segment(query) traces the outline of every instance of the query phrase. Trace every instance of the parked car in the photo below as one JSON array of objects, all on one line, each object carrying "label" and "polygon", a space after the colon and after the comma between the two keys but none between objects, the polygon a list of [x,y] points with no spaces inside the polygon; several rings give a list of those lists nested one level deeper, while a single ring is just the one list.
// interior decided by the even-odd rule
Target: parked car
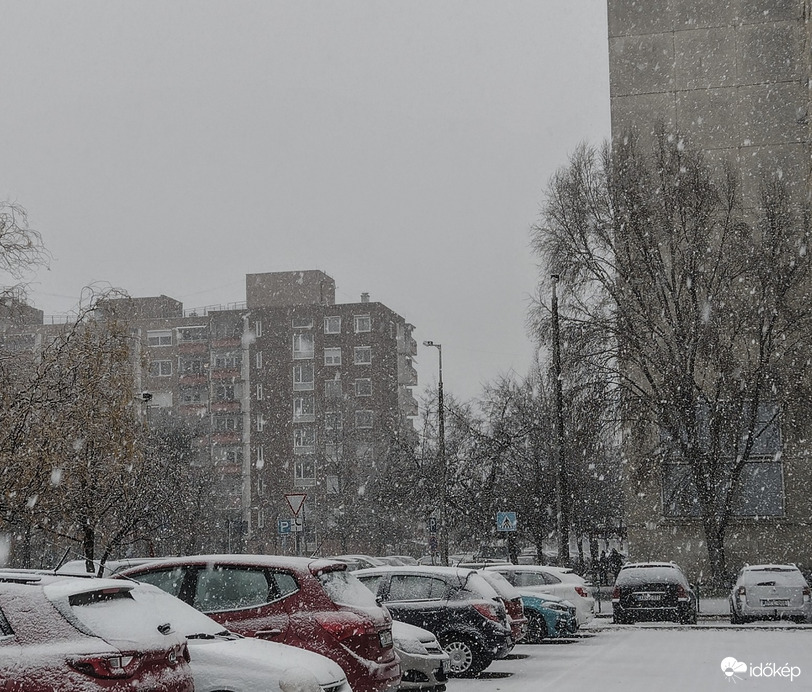
[{"label": "parked car", "polygon": [[575,605],[566,600],[550,594],[546,594],[535,591],[518,589],[521,596],[524,611],[528,621],[527,632],[524,642],[530,644],[538,643],[547,638],[555,638],[573,636],[578,629]]},{"label": "parked car", "polygon": [[348,565],[350,570],[354,570],[372,567],[383,566],[389,563],[379,558],[361,554],[353,554],[349,555],[332,556],[327,559],[341,561]]},{"label": "parked car", "polygon": [[[55,571],[56,574],[83,576],[92,576],[111,577],[126,569],[143,564],[153,563],[167,558],[143,557],[136,557],[105,561],[103,568],[100,560],[93,560],[93,572],[87,571],[87,562],[84,560],[73,560],[66,562],[58,567]],[[102,568],[102,573],[98,574],[100,567]]]},{"label": "parked car", "polygon": [[176,630],[187,638],[196,692],[266,692],[270,689],[295,689],[336,692],[351,692],[344,672],[339,665],[329,658],[313,652],[279,643],[239,635],[224,629],[222,625],[181,600],[150,584],[139,583],[131,592],[135,605],[148,609],[159,619],[168,618]]},{"label": "parked car", "polygon": [[613,614],[613,623],[632,623],[639,620],[672,620],[685,624],[697,624],[697,599],[682,570],[674,562],[643,562],[641,563],[628,563],[621,568],[616,578],[612,596]]},{"label": "parked car", "polygon": [[505,656],[514,646],[505,608],[495,591],[477,571],[446,567],[410,566],[389,566],[360,570],[354,574],[387,606],[395,619],[427,629],[434,634],[450,657],[450,674],[455,675],[475,675],[487,668],[494,659]]},{"label": "parked car", "polygon": [[401,564],[406,565],[418,565],[418,560],[412,556],[402,555],[392,555],[386,557],[390,558],[394,558],[400,561]]},{"label": "parked car", "polygon": [[395,620],[392,624],[394,645],[400,659],[402,676],[399,690],[417,690],[443,692],[450,668],[450,657],[441,647],[436,637],[428,630]]},{"label": "parked car", "polygon": [[30,573],[0,572],[0,688],[22,692],[41,692],[46,689],[124,692],[147,688],[156,692],[193,692],[194,686],[186,641],[175,629],[170,617],[158,624],[140,608],[132,609],[131,592],[135,585],[111,580],[79,579]]},{"label": "parked car", "polygon": [[809,585],[796,565],[765,564],[746,566],[740,570],[729,597],[730,615],[732,624],[740,624],[751,620],[788,619],[799,622],[812,621],[812,602]]},{"label": "parked car", "polygon": [[521,595],[517,589],[511,585],[503,575],[497,572],[485,570],[481,570],[480,573],[503,601],[507,612],[514,642],[518,643],[525,639],[527,632],[528,620],[525,614]]},{"label": "parked car", "polygon": [[509,582],[517,588],[552,594],[568,600],[575,605],[578,626],[580,627],[592,620],[594,616],[594,599],[591,594],[591,585],[571,569],[558,567],[531,565],[515,565],[510,564],[488,566],[483,569],[498,572],[507,578]]},{"label": "parked car", "polygon": [[333,560],[273,556],[233,555],[204,555],[168,559],[123,570],[116,578],[127,577],[153,584],[204,612],[226,628],[239,634],[270,640],[314,651],[330,658],[342,667],[354,692],[380,692],[397,687],[400,681],[400,667],[393,645],[390,615],[348,570],[345,563]]}]

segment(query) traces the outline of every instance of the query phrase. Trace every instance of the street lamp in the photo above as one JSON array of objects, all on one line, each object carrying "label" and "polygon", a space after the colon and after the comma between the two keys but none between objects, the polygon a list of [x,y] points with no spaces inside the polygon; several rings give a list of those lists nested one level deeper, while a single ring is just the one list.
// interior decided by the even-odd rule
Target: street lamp
[{"label": "street lamp", "polygon": [[442,565],[448,565],[449,544],[447,518],[447,468],[445,452],[444,415],[442,367],[442,345],[431,341],[424,341],[423,346],[438,348],[439,367],[438,390],[438,411],[439,435],[438,446],[441,469],[440,510],[440,552]]},{"label": "street lamp", "polygon": [[558,559],[561,566],[567,566],[570,560],[569,545],[569,503],[567,497],[567,480],[565,460],[563,406],[562,374],[560,344],[560,335],[557,290],[559,275],[551,274],[552,284],[551,311],[552,315],[553,363],[553,371],[555,392],[556,432],[556,518],[558,538]]}]

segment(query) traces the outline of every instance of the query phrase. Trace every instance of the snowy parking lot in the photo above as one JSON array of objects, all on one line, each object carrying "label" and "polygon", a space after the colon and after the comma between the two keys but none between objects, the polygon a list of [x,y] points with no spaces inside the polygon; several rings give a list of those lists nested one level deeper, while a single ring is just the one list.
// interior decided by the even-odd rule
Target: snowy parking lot
[{"label": "snowy parking lot", "polygon": [[447,692],[527,692],[544,689],[556,692],[582,692],[586,690],[605,692],[671,691],[732,689],[730,683],[744,683],[743,690],[812,689],[812,663],[808,654],[812,648],[812,626],[759,623],[735,627],[720,619],[701,620],[696,627],[667,624],[612,625],[611,620],[597,619],[583,630],[580,637],[564,641],[549,640],[541,645],[517,645],[509,659],[494,662],[478,679],[451,679]]}]

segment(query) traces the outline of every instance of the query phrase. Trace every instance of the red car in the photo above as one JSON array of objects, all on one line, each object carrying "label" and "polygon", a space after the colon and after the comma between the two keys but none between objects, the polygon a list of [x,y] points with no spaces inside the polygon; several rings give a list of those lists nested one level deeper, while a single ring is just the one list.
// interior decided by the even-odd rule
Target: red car
[{"label": "red car", "polygon": [[0,571],[0,690],[19,692],[53,692],[60,690],[131,692],[138,689],[159,692],[193,692],[194,686],[185,639],[173,630],[170,622],[157,628],[147,622],[122,621],[118,606],[128,598],[132,585],[120,582]]},{"label": "red car", "polygon": [[398,687],[401,677],[399,661],[393,647],[391,618],[387,610],[379,605],[370,591],[351,574],[344,563],[332,560],[271,556],[233,555],[208,555],[166,559],[120,571],[115,577],[128,577],[155,585],[187,602],[238,634],[262,638],[314,651],[330,658],[341,665],[354,692],[382,692]]},{"label": "red car", "polygon": [[510,619],[511,631],[514,643],[518,643],[526,637],[528,624],[528,620],[524,613],[523,603],[519,591],[502,575],[497,572],[481,570],[478,572],[490,585],[496,592],[503,602],[507,613]]}]

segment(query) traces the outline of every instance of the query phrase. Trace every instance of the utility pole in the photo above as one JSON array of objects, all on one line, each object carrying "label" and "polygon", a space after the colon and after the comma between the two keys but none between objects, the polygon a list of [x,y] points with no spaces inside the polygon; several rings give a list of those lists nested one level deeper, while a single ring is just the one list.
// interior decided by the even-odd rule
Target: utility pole
[{"label": "utility pole", "polygon": [[558,547],[558,561],[561,566],[568,565],[570,561],[569,544],[569,508],[565,456],[562,379],[560,344],[560,334],[557,291],[559,275],[552,274],[552,297],[551,302],[553,345],[553,368],[555,395],[556,433],[556,512]]},{"label": "utility pole", "polygon": [[442,369],[442,345],[431,341],[424,341],[423,346],[433,346],[438,349],[439,365],[438,392],[438,452],[441,469],[440,510],[440,532],[439,541],[441,564],[448,565],[449,549],[447,514],[447,487],[448,477],[445,449],[443,388]]}]

